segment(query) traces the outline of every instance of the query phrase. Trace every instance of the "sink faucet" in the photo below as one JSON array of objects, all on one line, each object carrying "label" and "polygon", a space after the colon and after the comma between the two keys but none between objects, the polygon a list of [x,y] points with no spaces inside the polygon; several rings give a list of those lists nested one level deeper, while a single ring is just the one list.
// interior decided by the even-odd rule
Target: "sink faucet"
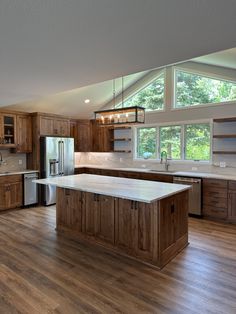
[{"label": "sink faucet", "polygon": [[165,171],[168,171],[169,169],[169,167],[170,165],[168,161],[171,160],[167,158],[167,153],[166,151],[162,151],[161,154],[161,159],[160,163],[162,164],[163,162],[165,166]]}]

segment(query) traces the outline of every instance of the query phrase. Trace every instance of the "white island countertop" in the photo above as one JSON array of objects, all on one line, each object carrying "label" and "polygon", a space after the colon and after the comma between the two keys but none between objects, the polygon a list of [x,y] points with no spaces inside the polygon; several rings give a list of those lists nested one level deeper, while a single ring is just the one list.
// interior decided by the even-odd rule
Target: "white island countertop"
[{"label": "white island countertop", "polygon": [[40,184],[49,185],[53,185],[59,187],[77,190],[115,197],[137,201],[149,203],[156,201],[189,189],[190,187],[185,185],[159,182],[124,178],[105,176],[94,175],[86,174],[80,174],[78,175],[73,175],[35,180],[33,181]]}]

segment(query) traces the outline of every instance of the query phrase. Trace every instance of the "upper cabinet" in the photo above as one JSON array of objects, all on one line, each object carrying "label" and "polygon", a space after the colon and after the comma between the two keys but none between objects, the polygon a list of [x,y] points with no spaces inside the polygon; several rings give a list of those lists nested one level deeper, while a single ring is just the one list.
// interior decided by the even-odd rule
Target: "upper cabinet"
[{"label": "upper cabinet", "polygon": [[3,147],[7,148],[11,148],[16,146],[16,115],[12,114],[10,114],[0,113],[0,146]]},{"label": "upper cabinet", "polygon": [[49,136],[70,136],[70,124],[69,119],[64,118],[60,118],[52,116],[48,116],[40,115],[39,118],[39,129],[40,135]]},{"label": "upper cabinet", "polygon": [[16,120],[16,147],[15,151],[19,153],[31,153],[32,151],[32,123],[31,116],[22,114],[21,115],[17,115]]},{"label": "upper cabinet", "polygon": [[70,137],[74,137],[75,147],[75,152],[111,152],[113,148],[113,144],[110,139],[113,138],[113,130],[110,129],[110,127],[102,127],[98,125],[94,120],[70,120]]}]

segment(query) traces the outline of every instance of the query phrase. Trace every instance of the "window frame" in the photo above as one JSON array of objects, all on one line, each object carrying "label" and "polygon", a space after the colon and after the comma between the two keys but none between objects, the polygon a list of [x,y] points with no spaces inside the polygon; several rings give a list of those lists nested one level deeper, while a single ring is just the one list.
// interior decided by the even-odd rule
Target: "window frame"
[{"label": "window frame", "polygon": [[[150,79],[143,85],[139,88],[133,92],[132,92],[124,98],[124,103],[129,99],[134,96],[147,87],[160,77],[163,73],[164,77],[164,90],[163,95],[164,93],[163,100],[163,108],[159,110],[147,110],[145,107],[145,114],[154,113],[165,112],[166,110],[166,103],[167,85],[167,81],[166,68],[162,68],[164,69],[160,69],[158,73],[154,77]],[[123,108],[118,106],[122,105],[122,100],[115,105],[115,108]],[[129,88],[128,86],[127,90]],[[141,103],[140,106],[142,106]]]},{"label": "window frame", "polygon": [[[133,160],[137,161],[141,161],[150,163],[155,162],[160,162],[160,127],[180,125],[181,127],[181,148],[180,150],[181,154],[181,158],[179,159],[172,159],[171,162],[176,164],[180,163],[193,164],[195,165],[200,164],[200,165],[205,164],[212,164],[213,157],[212,153],[213,137],[213,119],[200,119],[200,120],[178,121],[169,122],[152,124],[145,124],[141,126],[134,126],[133,129],[133,139],[134,137],[133,146]],[[185,125],[190,125],[192,124],[209,124],[210,126],[210,156],[209,160],[189,160],[185,159],[185,149],[186,145],[185,134]],[[151,159],[139,158],[137,155],[137,148],[138,142],[137,138],[138,132],[136,131],[140,128],[147,128],[145,127],[150,128],[148,127],[153,127],[157,129],[157,133],[156,131],[157,137],[156,141],[157,149],[157,158],[155,159]]]},{"label": "window frame", "polygon": [[224,81],[236,84],[236,80],[234,80],[223,75],[212,74],[212,73],[186,68],[178,66],[173,66],[172,71],[172,79],[173,83],[172,94],[172,98],[173,100],[171,106],[171,111],[186,110],[197,108],[202,108],[216,106],[221,106],[229,104],[235,105],[236,101],[236,99],[234,100],[225,101],[221,102],[213,103],[201,103],[193,105],[182,107],[175,107],[176,103],[177,95],[177,74],[176,76],[177,71],[181,71],[190,74],[202,76],[211,79],[219,80],[220,81]]}]

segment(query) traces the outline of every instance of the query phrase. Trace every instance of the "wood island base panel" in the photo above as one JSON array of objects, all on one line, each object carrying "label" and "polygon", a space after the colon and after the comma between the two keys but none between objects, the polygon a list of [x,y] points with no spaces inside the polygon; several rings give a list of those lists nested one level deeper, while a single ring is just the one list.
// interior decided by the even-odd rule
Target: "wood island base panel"
[{"label": "wood island base panel", "polygon": [[53,185],[57,187],[56,211],[56,229],[60,232],[66,232],[82,239],[107,248],[120,254],[124,254],[155,266],[161,268],[177,255],[188,243],[188,194],[189,186],[184,185],[104,176],[85,174],[75,175],[35,180],[39,184]]},{"label": "wood island base panel", "polygon": [[160,269],[164,266],[180,252],[188,243],[188,191],[184,191],[166,198],[150,203],[140,202],[103,195],[64,188],[57,187],[56,220],[56,227],[57,231],[69,234],[79,238],[107,248],[120,254],[124,254],[155,266]]}]

